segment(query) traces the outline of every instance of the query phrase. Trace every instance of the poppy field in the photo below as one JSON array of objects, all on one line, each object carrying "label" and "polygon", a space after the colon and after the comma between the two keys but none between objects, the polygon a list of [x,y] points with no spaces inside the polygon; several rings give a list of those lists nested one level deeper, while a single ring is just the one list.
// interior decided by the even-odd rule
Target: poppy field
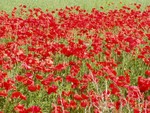
[{"label": "poppy field", "polygon": [[29,8],[25,5],[21,5],[13,9],[11,13],[0,11],[0,113],[150,113],[150,6],[148,6],[143,10],[141,10],[141,4],[134,3],[131,8],[125,5],[120,8],[104,11],[104,7],[100,6],[99,9],[93,7],[90,12],[79,6],[75,6],[62,8],[58,8],[54,10],[48,10],[44,11],[40,8]]}]

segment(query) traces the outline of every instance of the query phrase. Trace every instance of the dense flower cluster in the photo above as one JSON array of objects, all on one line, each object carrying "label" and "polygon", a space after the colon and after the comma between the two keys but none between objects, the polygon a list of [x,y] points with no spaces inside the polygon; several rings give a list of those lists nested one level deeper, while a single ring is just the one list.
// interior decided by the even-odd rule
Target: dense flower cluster
[{"label": "dense flower cluster", "polygon": [[45,112],[56,113],[87,112],[91,113],[114,112],[128,112],[128,110],[135,113],[150,113],[150,52],[150,8],[148,7],[143,11],[140,10],[140,4],[134,4],[135,8],[131,8],[124,6],[120,9],[115,9],[104,12],[102,6],[100,10],[93,8],[91,12],[88,12],[78,6],[71,7],[67,7],[63,9],[57,9],[51,12],[47,10],[44,12],[39,8],[29,9],[22,5],[18,8],[14,8],[11,15],[2,10],[0,13],[0,90],[0,113],[10,113],[14,112],[19,113],[40,113]]}]

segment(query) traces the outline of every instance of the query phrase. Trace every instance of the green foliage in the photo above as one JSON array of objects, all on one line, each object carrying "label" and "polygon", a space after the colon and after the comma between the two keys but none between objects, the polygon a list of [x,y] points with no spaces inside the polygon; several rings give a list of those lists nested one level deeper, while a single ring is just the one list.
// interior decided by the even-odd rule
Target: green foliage
[{"label": "green foliage", "polygon": [[[142,4],[142,8],[146,7],[144,6],[150,5],[150,4],[149,0],[114,0],[116,1],[112,0],[1,0],[0,3],[0,10],[5,10],[3,11],[11,12],[13,8],[19,6],[21,4],[26,5],[30,8],[39,7],[43,9],[43,10],[50,9],[48,10],[53,10],[57,8],[63,8],[67,6],[73,6],[75,5],[80,6],[85,9],[89,11],[93,8],[98,8],[98,10],[100,6],[102,6],[106,9],[105,10],[111,9],[115,9],[113,8],[119,7],[125,4],[138,3]],[[107,5],[110,3],[114,3],[114,5],[109,5],[111,6]],[[119,3],[122,2],[122,4]]]}]

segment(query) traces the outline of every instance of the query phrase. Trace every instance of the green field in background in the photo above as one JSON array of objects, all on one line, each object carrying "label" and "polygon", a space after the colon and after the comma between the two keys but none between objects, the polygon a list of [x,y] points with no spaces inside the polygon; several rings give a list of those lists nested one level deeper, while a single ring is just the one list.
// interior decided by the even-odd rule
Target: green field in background
[{"label": "green field in background", "polygon": [[[46,9],[53,10],[57,8],[64,8],[66,6],[73,6],[75,5],[80,6],[85,9],[89,11],[93,8],[93,7],[98,9],[101,5],[102,6],[106,9],[105,10],[111,9],[115,9],[113,8],[119,7],[121,6],[120,2],[124,3],[122,4],[127,4],[129,7],[129,4],[134,3],[138,3],[142,4],[142,8],[143,8],[148,5],[150,5],[150,1],[148,0],[0,0],[0,10],[5,10],[3,11],[11,12],[14,7],[18,7],[20,4],[27,5],[29,8],[38,7],[42,8],[44,10]],[[114,5],[108,6],[109,3],[111,3],[114,2]]]}]

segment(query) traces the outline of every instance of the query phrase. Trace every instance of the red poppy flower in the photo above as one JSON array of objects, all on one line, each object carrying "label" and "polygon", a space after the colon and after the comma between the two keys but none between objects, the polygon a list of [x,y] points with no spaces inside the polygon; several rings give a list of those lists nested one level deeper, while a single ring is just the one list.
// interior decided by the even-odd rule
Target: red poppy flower
[{"label": "red poppy flower", "polygon": [[141,92],[144,92],[149,90],[150,88],[150,79],[146,79],[140,76],[138,78],[138,86]]},{"label": "red poppy flower", "polygon": [[5,97],[7,97],[8,93],[5,91],[0,91],[0,96]]},{"label": "red poppy flower", "polygon": [[13,92],[11,96],[11,98],[14,98],[12,99],[16,98],[20,98],[24,100],[26,100],[26,96],[24,96],[21,92],[17,91],[15,92]]},{"label": "red poppy flower", "polygon": [[146,70],[145,73],[146,75],[150,77],[150,70]]},{"label": "red poppy flower", "polygon": [[[23,105],[19,103],[19,104],[14,107],[14,110],[20,112],[18,113],[26,113],[27,112],[25,109],[24,105]],[[26,112],[25,112],[25,111],[26,111]]]},{"label": "red poppy flower", "polygon": [[74,94],[74,96],[73,96],[75,100],[80,100],[78,101],[82,100],[82,96],[78,94]]},{"label": "red poppy flower", "polygon": [[82,100],[80,104],[82,108],[83,106],[84,108],[88,106],[89,104],[90,103],[86,100]]},{"label": "red poppy flower", "polygon": [[56,93],[56,92],[58,88],[57,86],[53,85],[49,87],[48,88],[47,94],[48,92],[48,94],[55,93]]},{"label": "red poppy flower", "polygon": [[36,79],[41,80],[43,79],[43,76],[42,75],[38,75],[37,73],[36,78]]},{"label": "red poppy flower", "polygon": [[40,86],[38,85],[29,85],[28,88],[29,91],[34,92],[38,90],[40,90]]},{"label": "red poppy flower", "polygon": [[38,106],[32,106],[26,110],[28,111],[26,112],[37,113],[42,113],[41,108]]}]

